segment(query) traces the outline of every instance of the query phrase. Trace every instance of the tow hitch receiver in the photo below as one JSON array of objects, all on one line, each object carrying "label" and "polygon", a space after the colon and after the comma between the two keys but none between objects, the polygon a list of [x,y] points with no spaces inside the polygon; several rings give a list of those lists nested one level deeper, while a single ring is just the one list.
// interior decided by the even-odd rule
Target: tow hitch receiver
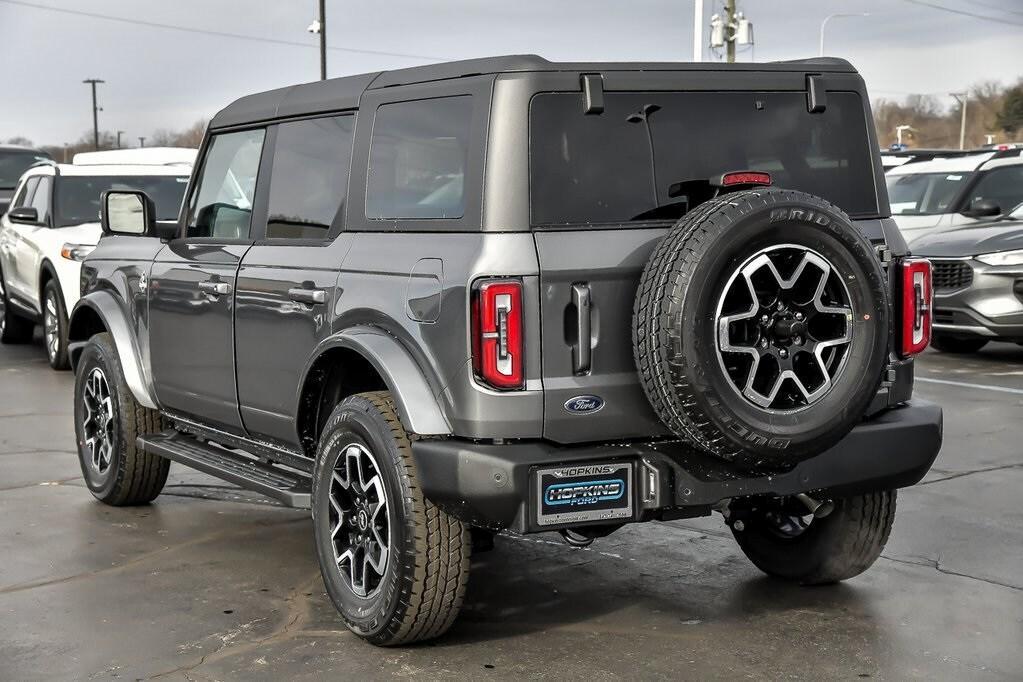
[{"label": "tow hitch receiver", "polygon": [[633,520],[635,510],[633,495],[633,465],[630,461],[604,464],[576,464],[558,467],[536,469],[533,474],[538,526],[548,526],[592,522]]}]

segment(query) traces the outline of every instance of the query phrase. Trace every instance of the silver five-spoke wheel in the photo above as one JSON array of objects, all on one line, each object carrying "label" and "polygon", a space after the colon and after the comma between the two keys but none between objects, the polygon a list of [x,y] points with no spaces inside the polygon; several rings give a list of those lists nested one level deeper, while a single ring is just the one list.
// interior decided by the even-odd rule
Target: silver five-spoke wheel
[{"label": "silver five-spoke wheel", "polygon": [[764,410],[793,411],[813,405],[827,394],[843,370],[852,342],[852,308],[849,292],[836,268],[819,253],[802,246],[783,244],[759,250],[737,267],[730,277],[717,303],[716,316],[717,356],[734,389],[751,403]]},{"label": "silver five-spoke wheel", "polygon": [[372,597],[381,588],[388,561],[390,545],[390,529],[387,500],[379,467],[371,452],[361,444],[353,443],[346,447],[334,467],[329,491],[331,540],[338,569],[355,594],[361,597]]},{"label": "silver five-spoke wheel", "polygon": [[44,313],[44,332],[47,352],[51,361],[56,357],[59,351],[60,338],[59,319],[59,315],[57,301],[52,293],[48,293],[45,300]]},{"label": "silver five-spoke wheel", "polygon": [[97,473],[104,474],[109,467],[112,459],[114,432],[114,411],[109,387],[106,377],[99,367],[91,369],[85,383],[82,401],[84,409],[83,427],[85,444],[89,452],[91,465]]}]

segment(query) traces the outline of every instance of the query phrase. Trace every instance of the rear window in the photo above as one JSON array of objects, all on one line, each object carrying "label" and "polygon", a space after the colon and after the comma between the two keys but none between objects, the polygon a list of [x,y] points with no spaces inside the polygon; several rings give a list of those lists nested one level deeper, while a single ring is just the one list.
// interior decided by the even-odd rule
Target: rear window
[{"label": "rear window", "polygon": [[49,161],[51,157],[40,152],[26,150],[8,151],[0,150],[0,188],[14,188],[22,174],[31,166],[41,161]]},{"label": "rear window", "polygon": [[66,175],[60,177],[55,197],[57,226],[66,226],[99,221],[101,193],[110,190],[142,190],[155,202],[157,220],[176,220],[188,180],[188,176],[74,176]]},{"label": "rear window", "polygon": [[709,196],[708,179],[729,171],[752,170],[769,172],[775,186],[805,191],[826,198],[854,216],[877,216],[877,200],[863,105],[858,93],[830,92],[825,112],[809,114],[805,93],[746,93],[651,92],[606,94],[604,113],[586,115],[582,93],[547,93],[533,97],[530,115],[530,183],[532,223],[538,225],[609,223],[677,218]]}]

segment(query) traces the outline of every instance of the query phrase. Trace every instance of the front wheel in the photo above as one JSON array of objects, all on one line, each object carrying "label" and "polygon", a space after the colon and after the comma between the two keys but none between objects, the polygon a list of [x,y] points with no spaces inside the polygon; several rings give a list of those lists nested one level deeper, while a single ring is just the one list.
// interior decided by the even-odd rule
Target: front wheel
[{"label": "front wheel", "polygon": [[373,644],[384,646],[406,644],[438,637],[448,630],[460,611],[468,581],[471,540],[469,529],[423,497],[408,435],[402,427],[388,392],[373,392],[351,396],[340,403],[329,418],[321,437],[314,473],[312,500],[315,541],[322,577],[329,596],[351,630]]},{"label": "front wheel", "polygon": [[98,500],[113,506],[127,506],[149,503],[161,493],[167,479],[170,464],[169,460],[144,452],[137,447],[136,440],[137,435],[162,431],[166,426],[159,412],[144,407],[137,403],[126,384],[114,343],[109,334],[104,333],[92,337],[84,349],[78,362],[74,394],[75,430],[82,473],[89,489]]},{"label": "front wheel", "polygon": [[748,502],[741,507],[730,521],[733,534],[744,553],[759,569],[768,575],[809,585],[834,583],[854,577],[869,568],[879,557],[887,541],[894,519],[897,495],[895,491],[884,491],[835,500],[833,512],[822,518],[815,518],[794,498],[773,498]]},{"label": "front wheel", "polygon": [[939,335],[933,335],[931,342],[931,346],[941,352],[957,354],[967,354],[977,352],[987,345],[988,340],[981,338],[967,338]]},{"label": "front wheel", "polygon": [[44,287],[43,308],[43,318],[44,338],[50,367],[59,371],[70,369],[68,350],[68,319],[62,293],[56,280],[51,279]]}]

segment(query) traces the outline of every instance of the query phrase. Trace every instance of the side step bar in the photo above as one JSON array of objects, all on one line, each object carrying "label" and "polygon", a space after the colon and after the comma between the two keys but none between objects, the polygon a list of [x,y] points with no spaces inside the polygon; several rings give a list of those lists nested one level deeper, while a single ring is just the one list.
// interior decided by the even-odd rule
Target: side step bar
[{"label": "side step bar", "polygon": [[192,436],[173,430],[138,436],[137,446],[148,453],[160,456],[277,500],[290,507],[301,508],[311,508],[311,479],[299,473],[283,469],[263,462],[239,452],[229,451],[203,442]]}]

